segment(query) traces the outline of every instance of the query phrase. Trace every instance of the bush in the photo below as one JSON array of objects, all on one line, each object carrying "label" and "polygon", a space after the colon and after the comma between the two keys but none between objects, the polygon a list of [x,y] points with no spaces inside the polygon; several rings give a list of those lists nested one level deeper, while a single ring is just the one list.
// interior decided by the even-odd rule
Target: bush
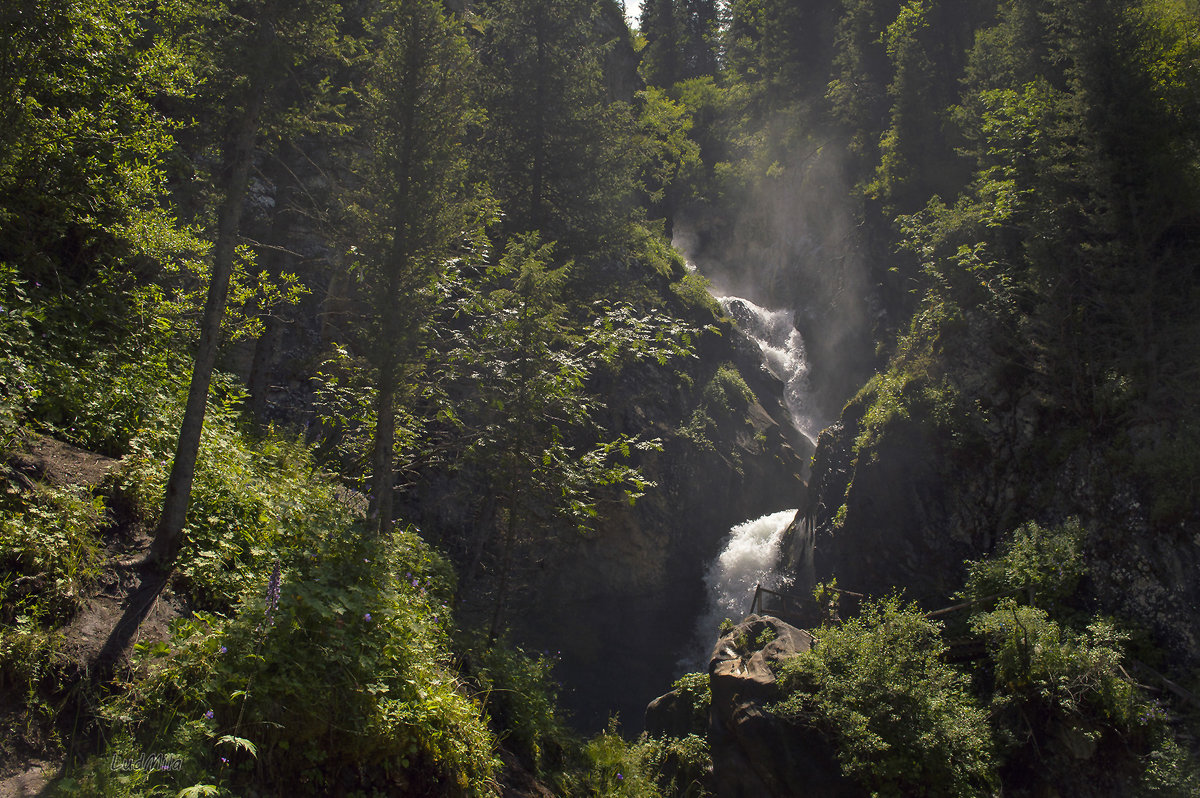
[{"label": "bush", "polygon": [[206,785],[240,794],[249,783],[263,783],[292,794],[317,795],[358,790],[472,796],[492,795],[493,743],[479,704],[467,694],[450,665],[447,603],[453,583],[448,566],[409,531],[384,542],[359,527],[337,527],[302,550],[306,553],[291,567],[260,574],[237,616],[227,622],[211,614],[177,622],[171,641],[143,649],[138,678],[104,709],[108,722],[125,733],[98,759],[72,777],[80,794],[123,794],[104,772],[112,756],[168,752],[179,760],[179,769],[144,775],[137,789],[146,792]]},{"label": "bush", "polygon": [[1031,590],[1034,601],[1040,603],[1064,601],[1073,595],[1085,571],[1080,555],[1080,547],[1087,533],[1077,519],[1072,518],[1060,526],[1044,528],[1033,522],[1021,525],[1001,547],[997,555],[987,559],[967,563],[968,575],[961,597],[977,600],[999,594],[1018,592],[1027,597]]},{"label": "bush", "polygon": [[19,616],[29,616],[42,621],[69,616],[82,600],[86,590],[99,576],[104,560],[99,531],[106,518],[105,500],[81,488],[63,488],[39,485],[27,493],[9,481],[0,495],[0,599],[0,617],[6,625]]},{"label": "bush", "polygon": [[646,737],[638,742],[646,769],[655,775],[657,785],[663,795],[679,798],[701,798],[710,794],[706,787],[712,768],[711,754],[707,738],[696,734],[689,734],[681,738],[660,738]]},{"label": "bush", "polygon": [[993,783],[992,742],[985,715],[968,691],[968,679],[941,660],[945,647],[939,636],[939,626],[925,618],[919,609],[894,597],[865,605],[860,616],[839,627],[824,626],[817,632],[818,646],[785,662],[778,679],[786,697],[771,709],[781,717],[815,729],[833,744],[842,772],[874,795],[966,796],[990,794]]},{"label": "bush", "polygon": [[473,646],[481,651],[478,670],[472,677],[479,685],[485,708],[500,741],[507,749],[518,757],[526,768],[540,775],[547,775],[564,767],[570,734],[559,715],[557,705],[557,687],[552,675],[554,660],[548,656],[531,656],[521,649],[503,645]]},{"label": "bush", "polygon": [[624,740],[618,730],[616,720],[613,719],[606,730],[589,741],[584,748],[585,768],[582,783],[568,791],[568,795],[591,798],[659,798],[660,792],[644,746]]},{"label": "bush", "polygon": [[[348,524],[352,513],[339,498],[337,486],[317,469],[303,443],[272,436],[254,443],[238,426],[238,411],[243,395],[228,389],[209,401],[181,551],[176,569],[197,608],[227,612],[247,586],[245,576],[270,567],[272,553],[301,545],[312,530],[324,530]],[[118,486],[145,518],[155,518],[160,509],[177,430],[166,425],[145,430],[130,443],[130,452],[118,476]]]},{"label": "bush", "polygon": [[[997,729],[1003,781],[1014,792],[1048,783],[1061,794],[1131,794],[1194,795],[1187,786],[1196,787],[1195,764],[1188,763],[1171,739],[1165,710],[1139,696],[1122,668],[1124,637],[1108,622],[1095,619],[1080,633],[1064,628],[1040,608],[1020,605],[1012,598],[1003,600],[996,610],[972,618],[973,631],[985,638],[994,671],[990,711]],[[1179,767],[1164,769],[1160,763],[1174,760]]]},{"label": "bush", "polygon": [[730,363],[724,363],[719,367],[703,390],[703,395],[706,406],[715,412],[727,417],[732,414],[743,412],[754,399],[754,394],[736,367]]}]

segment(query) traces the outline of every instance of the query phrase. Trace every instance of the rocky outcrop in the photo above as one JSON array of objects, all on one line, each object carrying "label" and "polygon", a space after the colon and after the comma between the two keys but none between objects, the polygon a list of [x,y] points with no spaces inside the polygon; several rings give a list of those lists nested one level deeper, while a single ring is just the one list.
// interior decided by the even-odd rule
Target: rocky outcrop
[{"label": "rocky outcrop", "polygon": [[766,708],[781,697],[772,668],[788,658],[808,650],[816,643],[811,634],[772,617],[751,615],[717,642],[708,667],[712,694],[709,735],[713,764],[712,791],[719,798],[773,798],[841,796],[853,794],[841,774],[832,753],[816,732],[782,721]]},{"label": "rocky outcrop", "polygon": [[1076,516],[1088,532],[1083,551],[1089,575],[1074,600],[1082,611],[1115,614],[1147,630],[1180,674],[1195,669],[1200,657],[1200,537],[1195,534],[1200,515],[1195,509],[1168,524],[1154,517],[1150,491],[1127,466],[1136,430],[1089,429],[1022,383],[989,369],[983,359],[963,356],[953,365],[964,414],[948,430],[944,421],[913,411],[896,415],[864,441],[862,435],[872,399],[868,391],[847,405],[839,421],[824,432],[818,443],[805,502],[784,546],[788,565],[802,584],[807,573],[818,581],[836,577],[840,587],[878,596],[898,588],[931,609],[962,586],[965,560],[986,557],[1021,523],[1032,520],[1050,526]]},{"label": "rocky outcrop", "polygon": [[[523,592],[511,611],[516,639],[535,649],[559,652],[558,674],[566,686],[562,699],[582,729],[594,731],[603,728],[610,714],[619,713],[625,732],[638,732],[646,703],[677,675],[677,663],[693,642],[693,623],[707,601],[702,577],[734,524],[795,504],[803,492],[803,459],[792,446],[792,431],[781,403],[782,385],[758,374],[747,379],[758,387],[757,395],[709,429],[712,439],[702,441],[679,430],[679,419],[694,409],[703,385],[730,351],[724,340],[706,343],[692,387],[675,383],[675,374],[657,368],[628,373],[610,395],[625,398],[609,408],[620,416],[609,423],[614,429],[649,429],[662,440],[663,451],[646,453],[640,466],[657,485],[634,505],[610,505],[594,534],[585,538],[572,534],[531,545],[518,560],[527,569],[525,580],[535,588]],[[742,373],[754,371],[739,363]]]}]

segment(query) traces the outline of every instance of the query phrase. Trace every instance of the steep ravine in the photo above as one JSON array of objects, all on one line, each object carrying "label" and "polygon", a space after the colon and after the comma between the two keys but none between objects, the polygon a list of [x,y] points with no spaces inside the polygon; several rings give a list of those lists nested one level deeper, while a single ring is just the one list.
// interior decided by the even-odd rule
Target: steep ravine
[{"label": "steep ravine", "polygon": [[[556,672],[564,684],[563,702],[580,728],[591,731],[602,728],[611,714],[618,713],[625,733],[640,731],[645,704],[676,676],[677,660],[690,648],[694,621],[705,606],[704,574],[734,524],[796,503],[804,490],[802,476],[812,451],[794,430],[781,400],[784,385],[762,368],[757,348],[726,323],[721,337],[708,337],[692,370],[694,385],[675,383],[676,376],[654,367],[627,374],[615,395],[627,398],[610,404],[611,412],[630,415],[661,437],[663,449],[645,456],[643,470],[658,484],[633,506],[611,507],[594,535],[583,540],[570,536],[531,549],[518,559],[529,565],[528,584],[512,611],[514,637],[530,648],[554,654],[561,660]],[[755,395],[747,401],[735,400],[727,412],[705,404],[703,388],[714,380],[721,365],[734,364]],[[679,416],[704,409],[714,416],[708,441],[680,429]]]}]

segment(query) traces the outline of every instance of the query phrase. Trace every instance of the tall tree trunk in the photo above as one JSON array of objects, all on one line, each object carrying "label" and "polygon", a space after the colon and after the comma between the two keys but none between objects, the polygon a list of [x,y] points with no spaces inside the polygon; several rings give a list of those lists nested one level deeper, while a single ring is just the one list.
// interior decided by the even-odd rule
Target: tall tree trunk
[{"label": "tall tree trunk", "polygon": [[255,140],[268,86],[266,56],[276,35],[270,13],[265,13],[259,24],[257,39],[261,48],[244,113],[236,131],[227,160],[229,172],[224,198],[219,212],[217,236],[213,251],[213,271],[202,318],[200,335],[183,419],[170,474],[166,487],[163,509],[147,559],[161,567],[168,567],[174,560],[183,542],[183,532],[197,460],[209,389],[220,342],[221,323],[224,315],[246,191],[253,158]]},{"label": "tall tree trunk", "polygon": [[540,230],[544,226],[543,211],[543,189],[545,177],[546,149],[546,127],[547,77],[546,52],[548,34],[546,30],[546,3],[542,2],[537,5],[535,13],[536,61],[536,81],[533,108],[534,117],[533,140],[533,165],[531,177],[530,216],[530,229]]},{"label": "tall tree trunk", "polygon": [[514,492],[512,502],[509,507],[501,566],[500,579],[494,603],[493,612],[489,632],[489,644],[495,642],[499,635],[503,619],[512,567],[512,557],[517,529],[517,500]]},{"label": "tall tree trunk", "polygon": [[395,432],[395,409],[396,367],[394,357],[389,356],[380,370],[378,392],[376,403],[376,431],[372,456],[372,484],[369,503],[369,516],[374,522],[379,535],[385,534],[390,528],[393,510],[393,492],[394,484],[393,455]]},{"label": "tall tree trunk", "polygon": [[[271,162],[268,178],[275,187],[275,203],[265,251],[262,257],[262,270],[276,280],[287,268],[290,261],[287,249],[291,219],[290,209],[294,198],[293,174],[284,159],[284,153],[280,152]],[[263,315],[263,331],[256,341],[250,373],[247,381],[249,413],[255,428],[260,431],[266,427],[267,395],[272,367],[282,328],[282,322],[276,314],[276,308],[259,306],[257,311]]]},{"label": "tall tree trunk", "polygon": [[261,431],[266,425],[267,393],[269,389],[269,379],[282,327],[282,321],[273,314],[268,314],[264,322],[264,330],[256,342],[253,360],[248,382],[250,414],[255,428]]},{"label": "tall tree trunk", "polygon": [[486,547],[492,536],[497,514],[497,501],[490,489],[473,527],[468,546],[468,556],[459,581],[459,589],[455,592],[454,601],[456,609],[462,596],[469,592],[477,577]]}]

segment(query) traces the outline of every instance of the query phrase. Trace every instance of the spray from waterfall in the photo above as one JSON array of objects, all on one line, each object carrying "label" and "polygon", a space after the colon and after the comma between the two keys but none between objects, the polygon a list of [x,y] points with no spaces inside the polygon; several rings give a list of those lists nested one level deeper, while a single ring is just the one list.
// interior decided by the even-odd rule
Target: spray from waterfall
[{"label": "spray from waterfall", "polygon": [[797,513],[794,508],[765,515],[734,526],[721,553],[710,565],[705,575],[708,598],[707,609],[697,622],[692,649],[679,664],[687,670],[703,670],[722,620],[740,621],[747,612],[756,584],[775,590],[786,587],[790,581],[776,570],[783,534]]}]

